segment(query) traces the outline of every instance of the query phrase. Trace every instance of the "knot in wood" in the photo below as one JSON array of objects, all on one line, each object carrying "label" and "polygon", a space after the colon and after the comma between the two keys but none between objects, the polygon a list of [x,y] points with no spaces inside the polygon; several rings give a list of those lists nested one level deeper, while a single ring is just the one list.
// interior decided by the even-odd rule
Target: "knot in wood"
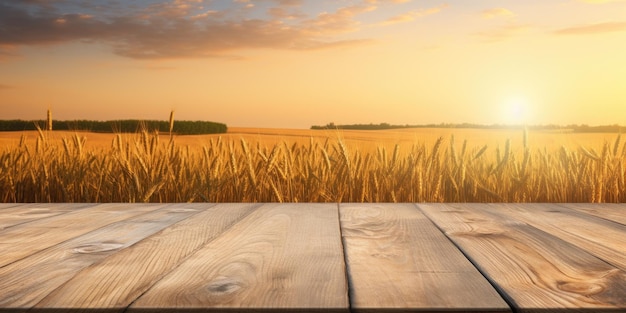
[{"label": "knot in wood", "polygon": [[206,288],[209,292],[216,294],[229,294],[234,292],[242,288],[241,283],[233,279],[229,278],[219,278],[206,286]]},{"label": "knot in wood", "polygon": [[97,243],[91,243],[82,245],[75,248],[73,250],[74,253],[87,254],[93,253],[97,253],[111,251],[119,249],[124,246],[123,244],[114,242],[101,242]]},{"label": "knot in wood", "polygon": [[558,288],[561,290],[586,296],[594,295],[600,293],[605,289],[602,285],[593,283],[583,282],[562,282],[562,281],[558,283]]}]

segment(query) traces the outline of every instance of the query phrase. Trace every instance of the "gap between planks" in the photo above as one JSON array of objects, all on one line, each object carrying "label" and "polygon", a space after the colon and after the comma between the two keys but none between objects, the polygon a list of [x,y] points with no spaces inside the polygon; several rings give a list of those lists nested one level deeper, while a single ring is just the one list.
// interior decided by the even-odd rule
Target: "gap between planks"
[{"label": "gap between planks", "polygon": [[[605,253],[609,248],[595,248],[586,241],[560,230],[533,216],[526,205],[500,204],[419,204],[420,208],[454,241],[483,273],[492,280],[499,289],[507,295],[516,310],[529,311],[560,311],[577,310],[599,312],[620,312],[626,310],[626,273],[597,257],[594,253]],[[538,210],[535,214],[552,214],[550,209],[544,210],[540,207],[534,207]],[[612,251],[617,255],[625,255],[620,251]],[[580,219],[578,223],[591,223]],[[624,227],[619,230],[624,234]]]}]

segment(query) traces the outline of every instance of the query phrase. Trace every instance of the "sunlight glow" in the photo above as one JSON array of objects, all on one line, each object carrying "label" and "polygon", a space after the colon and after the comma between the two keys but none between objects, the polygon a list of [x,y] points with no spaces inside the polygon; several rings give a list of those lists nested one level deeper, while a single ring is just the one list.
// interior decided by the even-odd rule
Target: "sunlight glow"
[{"label": "sunlight glow", "polygon": [[514,125],[524,124],[528,123],[528,102],[525,98],[518,97],[508,99],[505,103],[503,115],[504,123]]}]

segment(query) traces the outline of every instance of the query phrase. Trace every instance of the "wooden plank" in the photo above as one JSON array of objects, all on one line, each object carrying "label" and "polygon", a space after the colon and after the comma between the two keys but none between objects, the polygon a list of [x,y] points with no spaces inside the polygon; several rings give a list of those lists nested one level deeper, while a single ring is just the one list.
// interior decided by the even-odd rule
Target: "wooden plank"
[{"label": "wooden plank", "polygon": [[192,253],[212,240],[253,211],[260,205],[248,204],[219,204],[213,207],[208,204],[178,204],[174,208],[183,212],[187,210],[201,210],[201,212],[127,248],[90,267],[86,268],[38,303],[35,307],[42,308],[60,307],[69,308],[106,308],[123,310],[155,283],[166,274],[175,268]]},{"label": "wooden plank", "polygon": [[[39,252],[1,268],[0,269],[0,307],[25,308],[30,308],[51,292],[76,275],[80,270],[104,259],[108,256],[126,248],[155,233],[200,211],[198,210],[181,211],[171,206],[161,205],[159,209],[108,225]],[[61,228],[54,231],[63,231]]]},{"label": "wooden plank", "polygon": [[626,273],[579,248],[565,241],[515,219],[503,217],[503,214],[491,214],[472,209],[470,204],[419,204],[418,206],[456,243],[473,262],[506,296],[516,309],[541,311],[574,309],[599,310],[626,310]]},{"label": "wooden plank", "polygon": [[371,310],[383,312],[388,310],[393,312],[436,309],[448,312],[485,311],[510,311],[509,306],[482,275],[444,235],[441,231],[412,204],[340,204],[341,223],[351,292],[351,307],[355,312]]},{"label": "wooden plank", "polygon": [[58,215],[93,206],[95,204],[64,204],[60,206],[55,204],[49,204],[25,204],[9,206],[0,209],[0,231],[7,228],[26,223],[43,218],[54,216]]},{"label": "wooden plank", "polygon": [[626,204],[606,204],[608,203],[600,204],[578,203],[563,203],[558,205],[577,210],[592,215],[609,220],[619,223],[626,226]]},{"label": "wooden plank", "polygon": [[0,203],[0,213],[1,211],[2,210],[8,208],[23,206],[26,204],[20,203]]},{"label": "wooden plank", "polygon": [[193,309],[206,308],[210,310],[273,309],[285,309],[337,311],[348,312],[348,296],[338,217],[337,204],[265,204],[202,248],[151,288],[132,305],[130,309]]},{"label": "wooden plank", "polygon": [[[0,249],[2,253],[0,257],[0,267],[4,266],[52,246],[102,227],[140,214],[158,209],[161,205],[148,204],[129,206],[125,204],[100,204],[68,213],[41,219],[12,227],[0,231]],[[73,205],[66,204],[60,204],[54,207],[62,210]]]},{"label": "wooden plank", "polygon": [[481,211],[501,219],[511,218],[521,221],[568,242],[621,269],[626,271],[626,226],[615,222],[553,204],[503,204],[468,204],[467,207],[474,211]]}]

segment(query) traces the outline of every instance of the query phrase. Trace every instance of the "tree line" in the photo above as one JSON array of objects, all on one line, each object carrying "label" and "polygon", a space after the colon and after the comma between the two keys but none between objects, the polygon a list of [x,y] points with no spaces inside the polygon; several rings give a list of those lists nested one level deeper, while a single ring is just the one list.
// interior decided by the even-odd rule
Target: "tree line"
[{"label": "tree line", "polygon": [[433,128],[486,129],[518,129],[525,128],[529,130],[546,130],[565,131],[581,133],[621,133],[626,131],[626,127],[617,124],[609,125],[591,126],[584,124],[554,125],[555,124],[543,125],[509,125],[495,124],[489,125],[466,123],[449,123],[431,124],[411,125],[407,124],[403,125],[395,125],[387,123],[371,124],[336,124],[331,122],[325,125],[315,125],[311,126],[312,130],[336,129],[357,130],[382,130],[391,129],[414,128]]},{"label": "tree line", "polygon": [[[104,121],[82,120],[74,120],[68,121],[52,120],[53,130],[78,131],[86,131],[108,133],[114,132],[125,133],[137,132],[143,130],[164,132],[169,134],[170,128],[170,122],[166,121],[150,120],[122,120]],[[227,133],[227,124],[207,121],[174,121],[172,132],[176,134],[185,135],[204,134]],[[0,131],[17,131],[36,130],[38,126],[41,130],[48,129],[46,120],[0,120]]]}]

